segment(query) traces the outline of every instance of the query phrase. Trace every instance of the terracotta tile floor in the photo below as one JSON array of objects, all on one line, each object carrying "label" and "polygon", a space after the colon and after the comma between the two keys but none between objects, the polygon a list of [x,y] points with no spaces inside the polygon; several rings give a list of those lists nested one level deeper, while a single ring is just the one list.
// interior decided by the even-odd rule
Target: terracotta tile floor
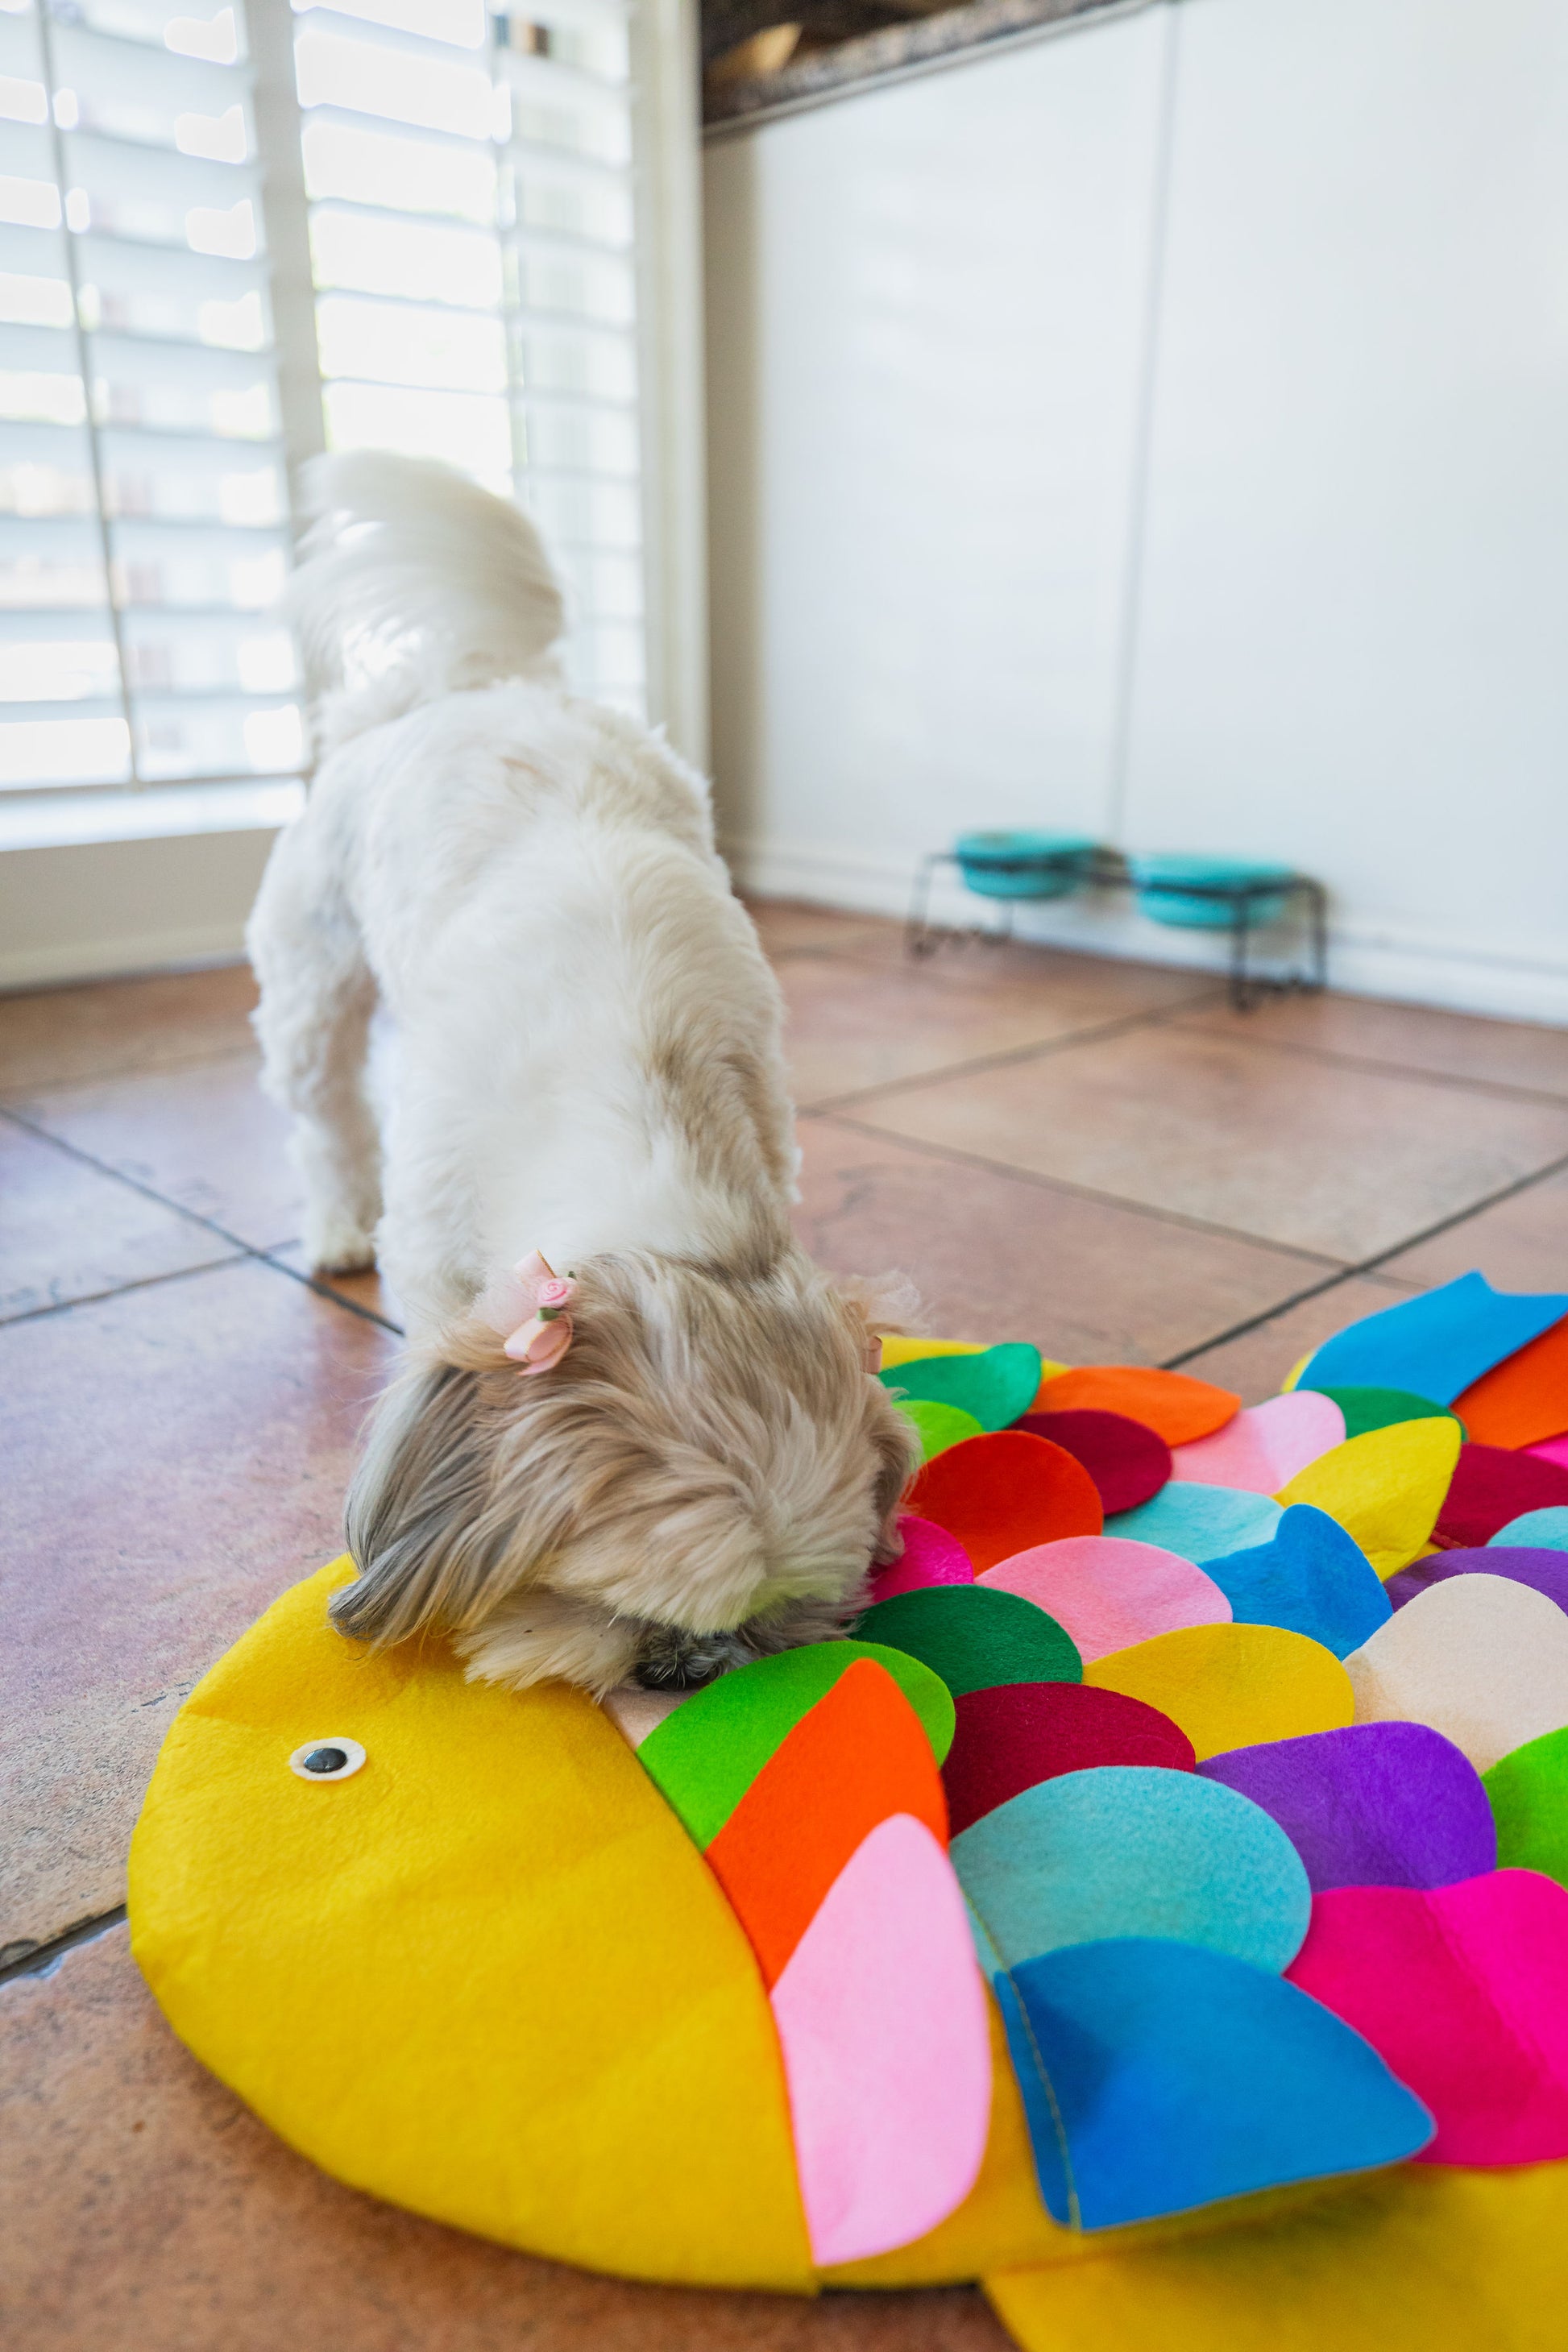
[{"label": "terracotta tile floor", "polygon": [[[269,2137],[171,2040],[140,1986],[118,1918],[126,1842],[162,1730],[193,1681],[277,1591],[332,1551],[353,1431],[395,1346],[395,1308],[372,1277],[313,1287],[300,1274],[295,1188],[277,1117],[256,1090],[246,973],[234,971],[93,985],[0,1000],[0,1342],[9,1543],[0,1587],[0,2333],[14,2352],[212,2352],[329,2341],[341,2352],[458,2352],[844,2347],[846,2352],[1000,2352],[1002,2333],[973,2293],[793,2302],[634,2289],[521,2258],[381,2208],[323,2179]],[[1022,949],[963,949],[910,971],[893,926],[795,907],[758,910],[788,998],[804,1152],[800,1230],[817,1255],[841,1272],[910,1271],[925,1291],[933,1328],[964,1337],[1032,1337],[1060,1358],[1189,1363],[1258,1397],[1329,1330],[1475,1264],[1506,1287],[1568,1286],[1568,1034],[1341,998],[1277,1003],[1240,1020],[1201,976]]]}]

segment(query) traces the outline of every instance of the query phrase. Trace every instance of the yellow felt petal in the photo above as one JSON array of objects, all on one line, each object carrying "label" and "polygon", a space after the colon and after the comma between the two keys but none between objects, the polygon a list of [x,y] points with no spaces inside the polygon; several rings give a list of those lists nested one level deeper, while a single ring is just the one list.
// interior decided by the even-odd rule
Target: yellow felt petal
[{"label": "yellow felt petal", "polygon": [[1280,1393],[1287,1393],[1295,1390],[1315,1350],[1309,1350],[1297,1362],[1281,1383]]},{"label": "yellow felt petal", "polygon": [[[132,1844],[130,1903],[135,1954],[176,2032],[288,2142],[352,2185],[462,2228],[570,2263],[637,2277],[809,2291],[813,2285],[773,2021],[749,1943],[706,1864],[608,1717],[582,1695],[554,1684],[522,1696],[466,1682],[444,1647],[412,1645],[376,1658],[328,1628],[325,1599],[350,1570],[341,1562],[286,1594],[201,1684],[170,1730]],[[291,1751],[339,1735],[362,1742],[368,1760],[351,1780],[315,1784],[289,1770]]]},{"label": "yellow felt petal", "polygon": [[1165,2243],[1126,2249],[1101,2240],[1099,2260],[987,2277],[983,2284],[1002,2321],[1028,2352],[1560,2352],[1568,2298],[1568,2165],[1484,2172],[1415,2164],[1342,2186],[1289,2215],[1237,2221]]},{"label": "yellow felt petal", "polygon": [[1297,1475],[1276,1496],[1282,1505],[1310,1504],[1333,1517],[1362,1549],[1381,1578],[1386,1579],[1424,1553],[1453,1475],[1461,1441],[1459,1423],[1447,1416],[1396,1423],[1363,1433],[1331,1450]]},{"label": "yellow felt petal", "polygon": [[983,1353],[990,1343],[974,1343],[903,1336],[885,1336],[882,1340],[881,1369],[888,1370],[905,1363],[936,1357]]},{"label": "yellow felt petal", "polygon": [[1084,1667],[1084,1683],[1122,1693],[1154,1706],[1176,1723],[1192,1742],[1199,1760],[1231,1748],[1345,1727],[1353,1719],[1354,1694],[1345,1669],[1328,1649],[1300,1633],[1267,1625],[1222,1622],[1184,1627],[1095,1660]]}]

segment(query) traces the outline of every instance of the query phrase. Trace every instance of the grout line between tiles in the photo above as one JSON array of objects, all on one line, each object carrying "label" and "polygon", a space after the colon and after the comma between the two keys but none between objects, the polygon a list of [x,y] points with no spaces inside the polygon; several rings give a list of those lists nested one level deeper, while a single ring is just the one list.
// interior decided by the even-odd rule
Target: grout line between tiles
[{"label": "grout line between tiles", "polygon": [[172,1268],[156,1275],[132,1278],[73,1298],[58,1300],[0,1318],[0,1333],[16,1327],[59,1316],[79,1307],[210,1273],[247,1262],[255,1254],[242,1249],[196,1265]]},{"label": "grout line between tiles", "polygon": [[[310,1276],[286,1264],[275,1252],[289,1245],[285,1243],[264,1246],[253,1244],[218,1223],[47,1130],[10,1107],[0,1105],[0,1117],[86,1166],[180,1216],[229,1244],[234,1255],[219,1264],[232,1264],[242,1258],[260,1264],[322,1297],[342,1309],[401,1336],[401,1328],[372,1309],[342,1296]],[[120,1286],[118,1289],[94,1294],[100,1299],[119,1295],[119,1289],[128,1290],[215,1269],[210,1266],[180,1270],[171,1275]],[[34,1319],[34,1316],[64,1311],[85,1301],[70,1301],[11,1319],[19,1321]]]},{"label": "grout line between tiles", "polygon": [[1207,1000],[1216,992],[1207,989],[1177,1005],[1149,1009],[1054,1037],[887,1080],[795,1105],[802,1115],[833,1115],[891,1095],[910,1092],[1025,1063],[1046,1059],[1069,1049],[1110,1041],[1142,1028],[1167,1025],[1182,1012]]},{"label": "grout line between tiles", "polygon": [[126,1920],[128,1908],[122,1903],[110,1910],[79,1922],[53,1937],[31,1947],[0,1967],[0,1986],[21,1978],[46,1973],[68,1951],[93,1939]]},{"label": "grout line between tiles", "polygon": [[[1357,1270],[1327,1255],[1237,1228],[1215,1223],[1191,1215],[1001,1161],[883,1129],[838,1111],[822,1111],[808,1114],[892,1148],[912,1150],[927,1157],[997,1174],[1041,1190],[1130,1213],[1187,1231],[1268,1250],[1276,1255],[1333,1269],[1334,1279]],[[1401,1240],[1398,1248],[1415,1245]]]},{"label": "grout line between tiles", "polygon": [[[1248,1318],[1219,1334],[1163,1361],[1163,1369],[1174,1370],[1200,1355],[1264,1326],[1300,1304],[1326,1293],[1356,1277],[1375,1274],[1393,1259],[1466,1223],[1488,1210],[1527,1191],[1568,1168],[1568,1153],[1554,1161],[1486,1197],[1306,1289],[1279,1305]],[[1384,1278],[1397,1283],[1402,1277],[1391,1274]]]},{"label": "grout line between tiles", "polygon": [[1406,1079],[1461,1092],[1477,1093],[1506,1100],[1516,1100],[1568,1111],[1568,1095],[1489,1079],[1418,1067],[1404,1063],[1236,1030],[1211,1028],[1178,1016],[1175,1024],[1186,1034],[1238,1043],[1251,1049],[1296,1056],[1332,1066]]}]

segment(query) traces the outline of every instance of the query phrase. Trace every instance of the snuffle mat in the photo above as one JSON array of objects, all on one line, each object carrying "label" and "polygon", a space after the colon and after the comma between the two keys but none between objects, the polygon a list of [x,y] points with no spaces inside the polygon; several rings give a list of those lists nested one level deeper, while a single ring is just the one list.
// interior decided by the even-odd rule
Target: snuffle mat
[{"label": "snuffle mat", "polygon": [[802,2292],[979,2280],[1017,2341],[1043,2352],[1177,2345],[1230,2352],[1533,2352],[1568,2338],[1568,1298],[1497,1294],[1473,1274],[1342,1330],[1258,1407],[1181,1373],[1051,1364],[1030,1345],[889,1341],[882,1377],[920,1424],[927,1458],[908,1500],[903,1559],[881,1574],[852,1639],[762,1661],[676,1702],[641,1694],[604,1708],[561,1685],[518,1695],[468,1684],[437,1643],[374,1655],[329,1630],[324,1603],[346,1560],[289,1591],[202,1682],[168,1734],[132,1847],[131,1910],[136,1956],[175,2031],[289,2143],[346,2182],[431,2217],[541,2254],[637,2278]]}]

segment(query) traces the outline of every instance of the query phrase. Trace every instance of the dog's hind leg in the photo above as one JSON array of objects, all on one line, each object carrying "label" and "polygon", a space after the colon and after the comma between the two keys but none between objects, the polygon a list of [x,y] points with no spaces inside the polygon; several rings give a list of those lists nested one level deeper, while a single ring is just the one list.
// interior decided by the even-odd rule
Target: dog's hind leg
[{"label": "dog's hind leg", "polygon": [[312,1270],[343,1273],[374,1264],[376,1225],[381,1214],[381,1142],[367,1084],[369,1029],[377,997],[356,924],[338,884],[324,869],[306,816],[280,836],[271,856],[248,927],[247,944],[261,992],[254,1024],[263,1050],[263,1087],[294,1116],[291,1150],[306,1184],[304,1242]]}]

